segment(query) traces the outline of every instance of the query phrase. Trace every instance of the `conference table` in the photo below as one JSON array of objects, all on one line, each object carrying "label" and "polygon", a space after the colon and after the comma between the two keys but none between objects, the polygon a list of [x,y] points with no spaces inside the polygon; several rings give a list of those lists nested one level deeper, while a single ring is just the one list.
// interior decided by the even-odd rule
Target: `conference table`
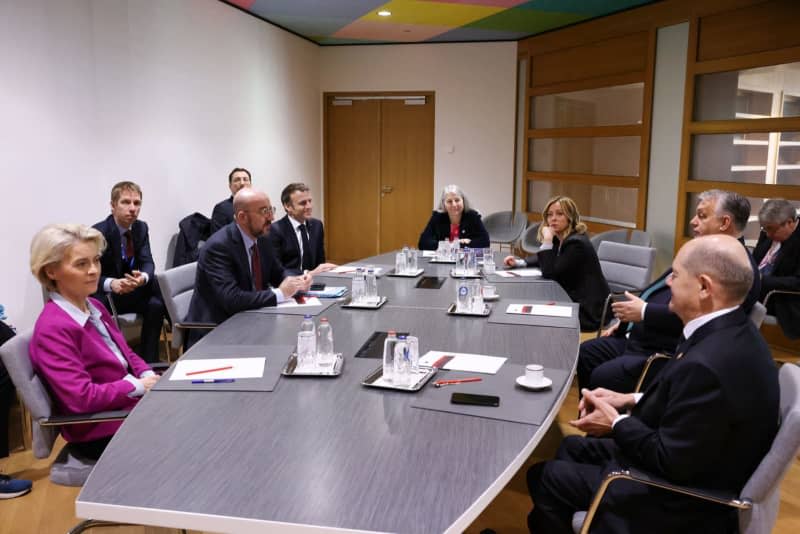
[{"label": "conference table", "polygon": [[[460,532],[467,528],[519,470],[551,425],[568,391],[576,364],[579,333],[576,317],[569,328],[493,323],[486,318],[451,316],[445,313],[455,296],[455,282],[449,275],[452,265],[431,263],[420,257],[426,275],[448,277],[440,289],[415,289],[417,279],[380,276],[377,291],[389,299],[379,310],[344,309],[339,301],[316,317],[327,316],[333,328],[336,351],[343,354],[342,374],[334,378],[281,377],[272,391],[150,391],[132,411],[93,470],[76,501],[76,514],[83,518],[216,532]],[[540,425],[415,407],[432,382],[417,393],[368,388],[360,383],[382,361],[353,356],[371,333],[394,328],[419,337],[421,354],[433,350],[504,356],[509,358],[493,380],[482,384],[508,403],[520,398],[545,403]],[[302,315],[243,312],[222,323],[181,357],[185,359],[212,349],[240,346],[293,347]],[[508,302],[532,300],[570,302],[562,288],[550,280],[496,282],[500,298],[490,315],[499,317]],[[512,380],[529,363],[538,363],[563,379],[547,393],[524,391]],[[384,274],[393,267],[393,252],[358,262],[382,267]],[[351,285],[345,274],[315,277],[329,285]],[[284,366],[288,353],[267,354],[267,366]],[[454,372],[440,370],[435,379]]]}]

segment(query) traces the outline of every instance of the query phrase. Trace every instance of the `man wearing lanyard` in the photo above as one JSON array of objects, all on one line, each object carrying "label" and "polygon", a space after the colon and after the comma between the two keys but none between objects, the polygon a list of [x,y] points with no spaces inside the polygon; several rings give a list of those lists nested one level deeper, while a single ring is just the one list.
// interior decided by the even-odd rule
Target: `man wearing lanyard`
[{"label": "man wearing lanyard", "polygon": [[135,351],[147,362],[158,362],[158,347],[161,329],[165,315],[165,309],[154,274],[155,267],[150,248],[148,225],[138,219],[142,201],[142,190],[135,182],[123,181],[114,185],[111,192],[111,215],[93,226],[103,234],[107,245],[101,258],[102,271],[98,291],[94,296],[110,310],[109,298],[113,300],[117,313],[141,313],[143,320],[139,346]]},{"label": "man wearing lanyard", "polygon": [[[761,297],[762,302],[771,290],[783,290],[800,291],[800,231],[798,225],[796,208],[788,201],[783,199],[770,199],[764,203],[759,212],[759,222],[762,228],[753,256],[758,263],[762,278]],[[800,296],[775,294],[767,301],[768,313],[776,315],[779,324],[788,338],[800,338]]]}]

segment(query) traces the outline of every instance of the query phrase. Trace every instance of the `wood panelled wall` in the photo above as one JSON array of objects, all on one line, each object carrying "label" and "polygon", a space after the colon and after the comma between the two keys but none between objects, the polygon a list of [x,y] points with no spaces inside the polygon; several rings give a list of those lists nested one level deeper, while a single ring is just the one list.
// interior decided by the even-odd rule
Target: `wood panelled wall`
[{"label": "wood panelled wall", "polygon": [[[647,193],[647,173],[650,151],[649,143],[656,36],[658,28],[689,21],[690,35],[686,83],[679,186],[678,212],[676,216],[676,249],[683,241],[688,194],[715,187],[735,190],[748,196],[764,194],[764,187],[772,187],[768,196],[800,197],[796,186],[772,186],[706,181],[687,181],[691,153],[691,137],[693,133],[741,132],[745,125],[749,131],[800,131],[800,118],[774,118],[745,120],[692,122],[694,76],[701,73],[717,72],[800,61],[800,33],[796,28],[800,15],[800,0],[664,0],[657,3],[520,41],[517,54],[528,61],[525,107],[525,142],[523,146],[522,207],[528,207],[528,186],[531,181],[544,179],[638,188],[637,228],[644,227]],[[531,96],[542,95],[636,82],[645,82],[642,125],[571,129],[531,130]],[[546,137],[570,137],[612,135],[642,135],[638,177],[613,177],[590,174],[578,175],[532,172],[529,165],[530,139]],[[610,227],[590,222],[590,230],[600,231]],[[541,217],[532,209],[529,218],[537,221]]]}]

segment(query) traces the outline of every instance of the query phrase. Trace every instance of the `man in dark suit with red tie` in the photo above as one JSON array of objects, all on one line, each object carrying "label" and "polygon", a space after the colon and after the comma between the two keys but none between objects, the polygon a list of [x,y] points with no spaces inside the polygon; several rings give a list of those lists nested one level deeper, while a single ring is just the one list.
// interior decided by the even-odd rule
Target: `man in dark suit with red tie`
[{"label": "man in dark suit with red tie", "polygon": [[[311,283],[311,276],[287,276],[283,267],[276,259],[272,248],[267,238],[273,218],[274,210],[269,198],[264,192],[245,188],[237,192],[233,199],[234,221],[223,227],[210,238],[201,249],[198,261],[195,287],[187,319],[188,322],[218,324],[241,311],[276,305],[293,297],[297,292],[307,291]],[[191,346],[208,331],[202,330],[191,330],[186,345]]]},{"label": "man in dark suit with red tie", "polygon": [[286,212],[286,216],[274,223],[269,233],[269,237],[278,259],[287,271],[293,274],[308,272],[315,274],[333,269],[337,265],[325,262],[324,235],[324,230],[322,222],[312,217],[313,202],[309,187],[302,183],[291,183],[284,188],[281,195],[281,202]]},{"label": "man in dark suit with red tie", "polygon": [[[740,306],[752,284],[752,266],[745,249],[731,236],[718,235],[696,238],[683,246],[674,260],[668,282],[673,294],[668,307],[682,320],[684,340],[651,385],[641,395],[604,389],[584,390],[578,419],[570,423],[590,436],[570,436],[563,441],[554,460],[534,465],[528,472],[528,486],[535,506],[527,519],[531,533],[572,533],[571,520],[574,511],[587,510],[604,476],[611,470],[637,469],[680,485],[738,495],[772,444],[778,428],[779,383],[768,345]],[[616,533],[732,532],[738,530],[735,509],[630,481],[612,482],[602,501],[592,526],[592,532]]]},{"label": "man in dark suit with red tie", "polygon": [[165,310],[154,274],[155,267],[150,248],[148,227],[146,223],[138,219],[142,203],[142,190],[135,182],[123,181],[114,185],[111,192],[111,215],[93,226],[104,235],[107,245],[101,257],[101,273],[98,291],[94,296],[110,310],[109,299],[113,299],[117,313],[137,313],[143,316],[140,344],[136,351],[147,362],[158,362],[158,346]]}]

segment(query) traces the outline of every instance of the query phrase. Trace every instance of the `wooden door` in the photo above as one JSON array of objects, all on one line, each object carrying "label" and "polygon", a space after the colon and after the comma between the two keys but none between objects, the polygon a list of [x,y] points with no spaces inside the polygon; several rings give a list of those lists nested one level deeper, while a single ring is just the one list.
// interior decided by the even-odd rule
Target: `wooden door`
[{"label": "wooden door", "polygon": [[342,263],[377,254],[379,245],[380,202],[380,120],[381,106],[379,100],[354,100],[348,105],[334,105],[331,97],[326,97],[325,159],[326,163],[325,206],[325,220],[327,256],[331,261]]},{"label": "wooden door", "polygon": [[401,248],[404,244],[416,248],[419,236],[430,216],[433,203],[434,123],[434,107],[432,96],[419,100],[383,100],[381,114],[381,216],[379,249],[381,253]]},{"label": "wooden door", "polygon": [[434,94],[415,92],[416,98],[398,98],[409,93],[353,94],[325,94],[325,216],[327,257],[332,261],[342,263],[399,248],[405,245],[414,246],[430,215],[433,204],[434,102]]}]

